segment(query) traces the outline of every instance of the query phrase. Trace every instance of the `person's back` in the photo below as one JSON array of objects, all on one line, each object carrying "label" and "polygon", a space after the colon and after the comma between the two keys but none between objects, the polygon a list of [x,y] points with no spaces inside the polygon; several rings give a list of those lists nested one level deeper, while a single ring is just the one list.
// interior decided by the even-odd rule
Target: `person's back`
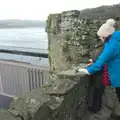
[{"label": "person's back", "polygon": [[112,35],[109,41],[107,42],[105,42],[105,44],[107,47],[105,50],[106,53],[108,50],[107,48],[109,47],[111,51],[111,52],[109,55],[108,53],[106,57],[109,57],[111,53],[111,57],[112,55],[113,59],[109,60],[107,64],[108,64],[110,79],[111,77],[111,83],[112,87],[116,87],[114,88],[119,87],[120,87],[120,83],[118,78],[120,77],[120,71],[119,73],[120,69],[120,29],[119,31],[115,31]]}]

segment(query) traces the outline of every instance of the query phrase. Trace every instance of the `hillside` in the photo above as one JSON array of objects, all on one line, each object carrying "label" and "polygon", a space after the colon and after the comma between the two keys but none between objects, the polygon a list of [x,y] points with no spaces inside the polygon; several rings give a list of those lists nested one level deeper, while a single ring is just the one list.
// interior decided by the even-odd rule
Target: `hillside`
[{"label": "hillside", "polygon": [[12,19],[14,20],[11,19],[9,20],[0,20],[0,28],[20,28],[33,27],[45,27],[45,22],[44,21],[34,20],[22,20]]},{"label": "hillside", "polygon": [[87,18],[92,19],[101,18],[106,17],[104,18],[108,17],[112,17],[116,18],[120,17],[120,4],[116,4],[118,5],[103,6],[102,6],[95,8],[82,10],[80,13],[80,17],[83,18]]}]

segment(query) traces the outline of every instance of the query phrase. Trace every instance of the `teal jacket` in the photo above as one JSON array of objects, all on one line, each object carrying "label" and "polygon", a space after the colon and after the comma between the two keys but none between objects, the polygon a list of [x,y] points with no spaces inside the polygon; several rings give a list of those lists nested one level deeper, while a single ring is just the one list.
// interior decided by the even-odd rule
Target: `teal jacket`
[{"label": "teal jacket", "polygon": [[110,80],[112,87],[120,87],[120,31],[117,31],[113,33],[110,39],[105,42],[104,44],[104,48],[101,54],[98,58],[96,62],[92,65],[88,67],[88,72],[91,74],[93,74],[103,69],[104,64],[107,64],[108,66],[108,71],[110,78]]}]

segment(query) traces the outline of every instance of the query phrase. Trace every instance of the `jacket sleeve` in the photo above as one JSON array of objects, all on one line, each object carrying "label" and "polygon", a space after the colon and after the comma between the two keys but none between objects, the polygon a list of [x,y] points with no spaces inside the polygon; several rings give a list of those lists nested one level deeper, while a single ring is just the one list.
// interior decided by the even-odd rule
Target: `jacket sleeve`
[{"label": "jacket sleeve", "polygon": [[91,74],[93,74],[97,72],[98,71],[102,70],[104,66],[104,64],[110,63],[108,62],[113,59],[117,54],[118,52],[117,51],[117,47],[116,40],[112,39],[111,41],[110,39],[110,42],[106,44],[103,51],[94,64],[88,67],[88,72]]}]

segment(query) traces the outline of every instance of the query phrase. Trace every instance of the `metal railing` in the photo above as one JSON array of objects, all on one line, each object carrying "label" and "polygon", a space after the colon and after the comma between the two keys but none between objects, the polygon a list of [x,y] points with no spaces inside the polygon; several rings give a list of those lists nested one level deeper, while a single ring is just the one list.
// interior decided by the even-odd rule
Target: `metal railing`
[{"label": "metal railing", "polygon": [[27,64],[20,63],[7,61],[0,61],[0,92],[3,93],[16,96],[20,96],[31,91],[31,90],[35,89],[39,87],[47,82],[48,82],[49,72],[48,73],[48,68],[43,68]]}]

